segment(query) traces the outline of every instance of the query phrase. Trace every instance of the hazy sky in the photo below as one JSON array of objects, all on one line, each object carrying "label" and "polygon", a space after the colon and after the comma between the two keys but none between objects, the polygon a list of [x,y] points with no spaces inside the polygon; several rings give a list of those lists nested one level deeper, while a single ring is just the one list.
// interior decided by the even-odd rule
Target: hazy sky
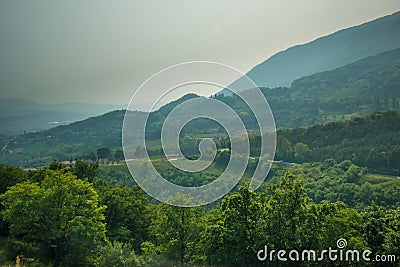
[{"label": "hazy sky", "polygon": [[224,0],[104,1],[96,0],[74,1],[62,1],[46,0],[38,1],[0,0],[0,98],[27,98],[43,103],[82,102],[126,104],[137,87],[153,74],[171,65],[194,60],[208,60],[227,64],[245,72],[277,52],[299,43],[305,43],[321,36],[383,16],[400,10],[400,0],[308,0],[244,1]]}]

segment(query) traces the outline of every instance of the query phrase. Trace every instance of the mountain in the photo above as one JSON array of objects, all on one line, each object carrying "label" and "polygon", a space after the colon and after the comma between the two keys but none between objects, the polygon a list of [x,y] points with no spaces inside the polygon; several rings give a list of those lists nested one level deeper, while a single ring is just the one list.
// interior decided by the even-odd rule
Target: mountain
[{"label": "mountain", "polygon": [[[366,57],[370,56],[400,47],[400,11],[396,13],[356,26],[338,31],[334,33],[317,39],[308,43],[291,47],[272,56],[265,61],[252,68],[247,74],[259,87],[273,87],[288,86],[295,80],[304,76],[319,72],[333,69],[350,63]],[[240,79],[230,86],[234,86],[239,83]]]},{"label": "mountain", "polygon": [[342,67],[332,70],[319,73],[304,77],[293,82],[291,87],[276,88],[272,89],[265,88],[261,88],[269,103],[275,118],[277,127],[282,128],[292,128],[308,126],[320,123],[341,120],[352,116],[380,111],[395,110],[400,110],[400,48],[360,60]]},{"label": "mountain", "polygon": [[[400,48],[360,60],[342,67],[304,77],[293,82],[291,87],[273,88],[260,88],[268,100],[278,128],[295,128],[327,123],[333,121],[344,120],[364,114],[380,111],[400,110]],[[55,159],[60,160],[94,157],[97,149],[105,147],[110,148],[114,151],[121,149],[121,131],[125,110],[118,110],[100,116],[34,133],[21,134],[16,137],[8,137],[0,136],[0,146],[2,150],[0,156],[0,162],[26,166],[42,165]],[[148,126],[146,130],[146,137],[152,144],[152,149],[155,154],[159,153],[159,147],[153,142],[159,138],[163,121],[170,111],[176,106],[186,100],[198,97],[197,95],[190,94],[165,105],[158,110],[150,114]],[[255,130],[257,125],[251,111],[243,101],[236,96],[224,96],[216,95],[215,98],[224,102],[235,110],[248,129]],[[184,132],[190,136],[194,136],[199,133],[214,136],[222,131],[214,124],[201,120],[185,125]],[[134,119],[143,120],[147,114],[142,112],[132,111],[127,113]],[[132,132],[131,140],[139,140],[136,132]],[[251,93],[250,89],[244,93]],[[196,110],[202,107],[196,106]]]},{"label": "mountain", "polygon": [[[335,69],[303,77],[294,81],[290,87],[266,88],[259,88],[267,99],[274,116],[277,128],[297,128],[346,119],[350,117],[381,111],[400,110],[400,48],[365,58]],[[243,121],[247,122],[248,129],[256,129],[257,125],[251,111],[241,99],[235,95],[227,96],[217,95],[214,97],[224,102],[236,110]],[[242,93],[251,93],[251,89]]]},{"label": "mountain", "polygon": [[82,120],[89,117],[94,116],[125,107],[120,105],[84,103],[71,103],[49,104],[40,104],[30,100],[22,99],[0,99],[0,134],[7,135],[13,135],[25,132],[32,132],[50,128],[59,125],[68,124],[72,122]]}]

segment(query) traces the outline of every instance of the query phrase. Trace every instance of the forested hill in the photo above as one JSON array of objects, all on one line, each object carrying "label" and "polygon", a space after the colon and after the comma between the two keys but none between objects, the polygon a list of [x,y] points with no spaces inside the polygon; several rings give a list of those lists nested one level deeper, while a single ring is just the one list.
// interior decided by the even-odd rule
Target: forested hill
[{"label": "forested hill", "polygon": [[352,161],[359,166],[367,167],[370,171],[395,175],[400,175],[400,112],[389,111],[391,112],[375,113],[361,117],[357,117],[347,121],[330,123],[323,125],[317,125],[307,128],[289,129],[278,131],[278,138],[276,159],[298,163],[309,162],[323,161],[327,159],[334,159],[338,162],[348,159]]},{"label": "forested hill", "polygon": [[275,117],[277,127],[282,128],[291,128],[309,126],[314,124],[340,120],[351,116],[370,113],[379,111],[398,110],[400,97],[400,49],[396,49],[384,53],[369,57],[333,70],[319,73],[299,79],[293,82],[292,86],[288,88],[262,89],[268,100]]},{"label": "forested hill", "polygon": [[341,96],[342,98],[347,96],[349,90],[353,91],[356,96],[361,96],[368,94],[397,97],[400,96],[400,48],[396,49],[362,59],[358,61],[336,69],[319,73],[304,77],[293,82],[290,88],[303,96],[308,98],[311,97],[316,98],[321,95],[331,94],[336,97]]},{"label": "forested hill", "polygon": [[[293,128],[309,126],[321,123],[343,120],[354,116],[381,111],[398,110],[400,106],[400,48],[369,57],[336,69],[319,73],[304,77],[293,82],[291,87],[270,88],[260,88],[268,101],[272,111],[278,128]],[[236,96],[220,96],[215,97],[229,105],[239,112],[244,121],[251,122],[249,127],[255,127],[255,121],[246,105]]]},{"label": "forested hill", "polygon": [[337,32],[302,45],[298,45],[291,47],[272,56],[249,71],[247,75],[255,81],[258,86],[267,87],[289,86],[294,80],[314,73],[333,69],[366,57],[394,49],[400,47],[400,12],[399,12],[353,27],[341,30]]}]

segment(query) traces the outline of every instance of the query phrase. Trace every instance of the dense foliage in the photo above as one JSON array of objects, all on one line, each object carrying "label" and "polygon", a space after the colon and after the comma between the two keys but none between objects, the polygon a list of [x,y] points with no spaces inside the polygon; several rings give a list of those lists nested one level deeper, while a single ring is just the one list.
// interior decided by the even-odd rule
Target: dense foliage
[{"label": "dense foliage", "polygon": [[[342,120],[355,115],[366,114],[379,111],[398,110],[400,106],[400,48],[363,59],[336,69],[307,76],[294,81],[290,87],[268,88],[261,88],[272,110],[278,128],[290,128],[303,127],[321,123]],[[216,98],[226,103],[234,108],[239,115],[242,111],[244,121],[252,121],[251,112],[237,96],[216,96]]]},{"label": "dense foliage", "polygon": [[384,113],[376,113],[361,117],[357,117],[344,122],[339,122],[313,126],[308,128],[288,130],[282,130],[278,132],[278,138],[276,159],[281,160],[300,163],[307,162],[322,161],[333,157],[336,161],[351,160],[359,166],[367,167],[371,171],[381,173],[386,173],[396,175],[400,175],[400,112],[386,112]]},{"label": "dense foliage", "polygon": [[[348,161],[339,163],[329,160],[324,162],[281,168],[258,193],[247,190],[248,184],[244,184],[212,207],[185,208],[150,202],[142,191],[136,186],[131,187],[116,181],[108,182],[99,176],[98,165],[79,162],[78,166],[67,168],[56,162],[45,168],[27,172],[12,167],[0,166],[0,178],[9,182],[0,195],[1,203],[2,239],[8,238],[4,245],[6,256],[3,261],[10,262],[17,257],[25,264],[39,266],[178,266],[264,266],[265,262],[258,261],[257,252],[266,246],[270,249],[302,250],[313,249],[318,253],[329,247],[335,247],[338,238],[347,239],[347,249],[372,250],[374,254],[399,255],[400,233],[400,200],[397,193],[400,188],[400,180],[371,177],[361,168]],[[353,266],[376,265],[361,261],[352,261]],[[275,265],[282,265],[275,256],[269,263]],[[319,264],[332,264],[326,257]],[[309,262],[305,261],[303,265],[308,266]]]}]

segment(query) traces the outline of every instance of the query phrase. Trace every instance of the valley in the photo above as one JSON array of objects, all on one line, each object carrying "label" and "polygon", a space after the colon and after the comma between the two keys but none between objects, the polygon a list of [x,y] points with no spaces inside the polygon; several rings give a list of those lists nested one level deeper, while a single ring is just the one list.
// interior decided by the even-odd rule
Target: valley
[{"label": "valley", "polygon": [[[350,27],[279,52],[252,68],[247,75],[255,81],[272,110],[276,127],[269,135],[276,137],[276,142],[261,143],[261,132],[254,113],[242,99],[223,90],[206,98],[190,92],[150,113],[134,110],[125,110],[125,106],[81,103],[41,104],[26,99],[0,99],[0,266],[138,266],[180,267],[239,266],[399,266],[400,248],[400,11],[359,25]],[[186,109],[203,109],[202,101],[209,98],[229,106],[238,116],[246,128],[231,140],[226,130],[218,123],[209,119],[197,118],[187,123],[175,137],[182,153],[188,160],[196,160],[203,156],[212,160],[209,166],[198,172],[185,171],[173,165],[184,161],[178,150],[168,153],[164,152],[160,141],[164,123],[171,111],[180,104],[192,99],[201,100]],[[246,163],[242,177],[227,193],[213,202],[194,206],[194,194],[182,194],[187,187],[203,187],[218,179],[226,170],[233,156]],[[302,250],[308,252],[308,261],[283,263],[278,259],[260,260],[260,251],[267,249],[274,251]],[[133,178],[127,166],[135,168],[151,164],[166,181],[180,186],[180,192],[171,194],[144,169],[134,178],[143,178],[142,184]],[[372,262],[360,261],[355,258],[338,262],[323,255],[327,248],[347,249],[354,258],[357,251],[370,251]],[[256,191],[250,189],[259,163],[268,173]],[[249,154],[235,153],[233,147],[237,139],[249,139]],[[96,90],[90,94],[105,94],[118,89],[108,87],[108,77],[98,74],[95,78],[106,83],[104,91]],[[122,148],[122,132],[127,120],[132,120],[126,137],[133,141]],[[211,139],[215,145],[215,158],[210,145],[200,154],[199,144],[205,139]],[[145,190],[143,184],[160,188],[155,197]],[[261,152],[263,148],[276,146],[275,155]],[[138,126],[147,118],[144,138]],[[228,187],[229,183],[213,184],[213,189]],[[160,195],[179,202],[160,202]],[[387,262],[376,262],[377,256],[386,256]],[[242,94],[250,94],[259,88],[248,88]],[[233,117],[223,113],[222,120],[230,121]],[[312,260],[312,250],[322,258]],[[221,29],[215,26],[212,33],[217,34]],[[180,207],[170,203],[183,203]],[[122,72],[117,67],[113,72]]]}]

